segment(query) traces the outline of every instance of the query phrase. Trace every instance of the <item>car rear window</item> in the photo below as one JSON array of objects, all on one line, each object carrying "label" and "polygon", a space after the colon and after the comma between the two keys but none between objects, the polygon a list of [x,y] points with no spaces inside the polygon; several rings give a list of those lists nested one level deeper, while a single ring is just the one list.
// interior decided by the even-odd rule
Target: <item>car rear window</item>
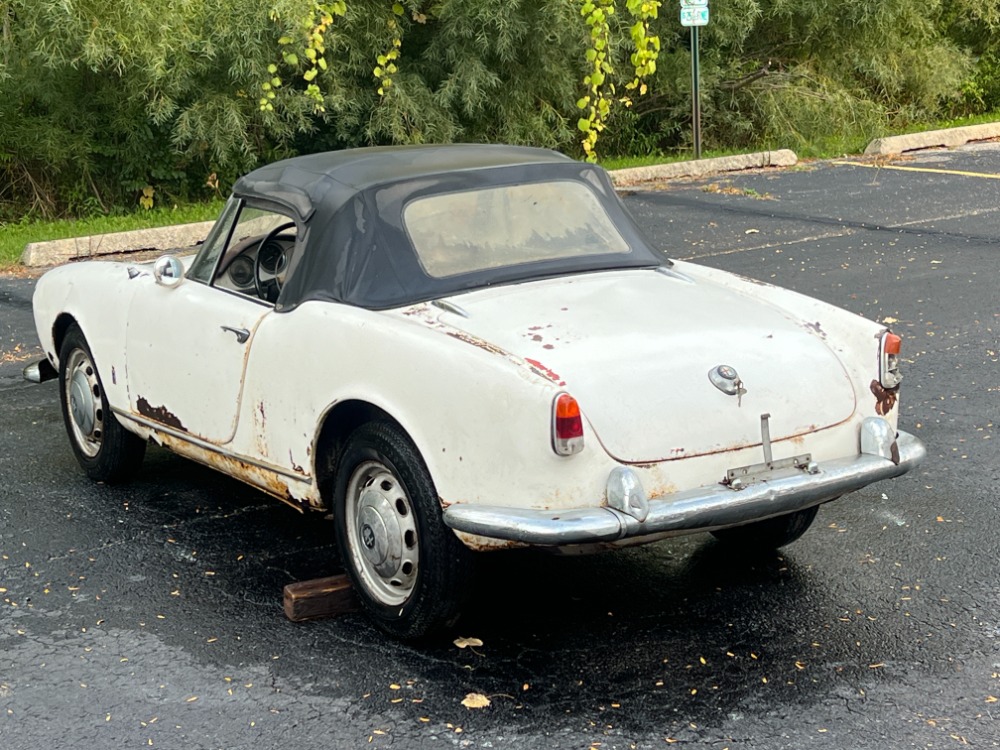
[{"label": "car rear window", "polygon": [[572,257],[631,253],[630,247],[617,230],[596,195],[584,183],[558,181],[509,185],[427,196],[409,202],[403,210],[404,225],[424,270],[433,277],[442,278],[489,269]]}]

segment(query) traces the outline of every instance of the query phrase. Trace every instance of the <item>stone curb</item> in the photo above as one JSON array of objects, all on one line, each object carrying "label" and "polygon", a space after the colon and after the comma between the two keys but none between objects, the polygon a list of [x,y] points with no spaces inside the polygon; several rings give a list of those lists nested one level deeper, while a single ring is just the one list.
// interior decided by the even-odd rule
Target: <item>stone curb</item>
[{"label": "stone curb", "polygon": [[798,161],[795,153],[789,149],[728,156],[616,170],[611,173],[615,187],[628,187],[659,180],[704,176],[706,174],[776,166],[786,167],[795,165]]},{"label": "stone curb", "polygon": [[902,153],[906,151],[937,147],[955,148],[971,141],[985,140],[1000,137],[1000,123],[987,123],[979,125],[965,126],[875,139],[865,148],[864,155],[892,155]]},{"label": "stone curb", "polygon": [[[214,221],[197,223],[33,243],[27,244],[21,258],[22,265],[30,267],[52,266],[69,261],[142,250],[162,250],[192,246],[204,240]],[[791,166],[797,164],[797,156],[792,150],[783,149],[771,151],[616,170],[610,173],[616,187],[627,187],[660,180],[701,176],[712,173],[734,171],[772,166]]]},{"label": "stone curb", "polygon": [[205,239],[214,221],[194,223],[58,240],[27,243],[20,262],[27,267],[50,266],[69,261],[140,250],[164,250],[195,245]]}]

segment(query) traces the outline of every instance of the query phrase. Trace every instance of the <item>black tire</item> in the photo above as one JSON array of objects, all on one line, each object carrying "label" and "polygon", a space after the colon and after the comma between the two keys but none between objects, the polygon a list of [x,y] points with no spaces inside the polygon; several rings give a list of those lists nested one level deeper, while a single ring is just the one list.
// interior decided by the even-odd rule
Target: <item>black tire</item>
[{"label": "black tire", "polygon": [[74,323],[67,330],[60,349],[59,383],[62,414],[72,449],[80,465],[92,480],[112,483],[128,481],[141,466],[147,443],[123,427],[109,408],[101,379],[87,342],[79,326]]},{"label": "black tire", "polygon": [[768,551],[790,544],[802,536],[810,526],[816,517],[819,506],[814,506],[803,510],[737,527],[722,529],[710,532],[720,541],[748,550]]},{"label": "black tire", "polygon": [[473,555],[443,523],[437,493],[429,473],[417,449],[398,426],[385,420],[364,424],[350,435],[337,463],[333,507],[337,542],[345,567],[361,603],[378,627],[389,635],[404,639],[420,638],[451,627],[458,618],[471,581]]}]

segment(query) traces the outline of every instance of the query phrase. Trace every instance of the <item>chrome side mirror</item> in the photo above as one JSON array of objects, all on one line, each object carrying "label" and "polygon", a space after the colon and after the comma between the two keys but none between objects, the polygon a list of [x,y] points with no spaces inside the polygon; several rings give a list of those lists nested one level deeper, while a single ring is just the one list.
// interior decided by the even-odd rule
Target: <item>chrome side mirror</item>
[{"label": "chrome side mirror", "polygon": [[177,286],[183,280],[184,274],[184,269],[182,264],[175,256],[169,255],[164,255],[156,260],[153,267],[153,274],[157,284],[170,288]]}]

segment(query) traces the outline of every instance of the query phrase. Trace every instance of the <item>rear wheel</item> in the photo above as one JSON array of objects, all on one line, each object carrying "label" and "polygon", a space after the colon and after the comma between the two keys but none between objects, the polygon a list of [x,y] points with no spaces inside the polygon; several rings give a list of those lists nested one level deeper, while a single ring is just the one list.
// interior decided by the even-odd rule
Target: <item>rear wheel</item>
[{"label": "rear wheel", "polygon": [[72,449],[79,463],[91,479],[110,483],[124,481],[132,477],[141,465],[146,445],[144,441],[124,428],[110,411],[103,385],[84,335],[77,325],[73,323],[67,331],[60,350],[59,382],[62,413]]},{"label": "rear wheel", "polygon": [[347,572],[365,609],[382,630],[398,638],[418,638],[451,625],[456,621],[469,583],[472,554],[443,523],[438,497],[427,468],[415,447],[403,431],[391,422],[381,421],[362,425],[349,438],[340,457],[335,481],[334,512],[337,540]]},{"label": "rear wheel", "polygon": [[749,550],[772,550],[791,543],[801,537],[810,526],[817,515],[819,506],[815,506],[800,511],[736,527],[718,530],[711,532],[720,541]]}]

